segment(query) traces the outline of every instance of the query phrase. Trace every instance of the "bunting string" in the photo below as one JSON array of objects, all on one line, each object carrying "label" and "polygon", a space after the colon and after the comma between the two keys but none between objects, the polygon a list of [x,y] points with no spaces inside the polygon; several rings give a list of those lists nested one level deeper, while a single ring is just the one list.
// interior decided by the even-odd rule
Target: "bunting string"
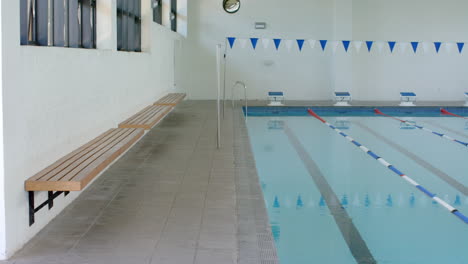
[{"label": "bunting string", "polygon": [[449,54],[454,52],[460,54],[464,53],[465,42],[445,42],[437,41],[433,42],[423,41],[411,41],[407,42],[401,41],[394,41],[350,40],[327,40],[307,39],[301,38],[297,39],[267,38],[259,38],[255,37],[249,38],[227,37],[227,43],[230,49],[240,48],[244,49],[248,47],[247,43],[250,43],[250,48],[257,51],[260,46],[265,50],[270,49],[270,43],[274,44],[274,50],[279,51],[284,49],[290,52],[295,49],[300,53],[307,49],[313,50],[317,49],[323,52],[331,51],[333,54],[341,50],[346,53],[355,52],[359,54],[363,48],[368,53],[382,53],[386,52],[389,54],[399,53],[404,54],[409,52],[414,54],[423,53],[427,54],[430,53],[439,54],[443,52]]}]

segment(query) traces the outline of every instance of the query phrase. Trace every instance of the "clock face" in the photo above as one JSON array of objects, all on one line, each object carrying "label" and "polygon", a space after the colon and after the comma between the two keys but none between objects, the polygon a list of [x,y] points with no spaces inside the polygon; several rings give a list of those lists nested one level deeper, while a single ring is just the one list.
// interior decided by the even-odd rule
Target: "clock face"
[{"label": "clock face", "polygon": [[241,5],[240,0],[223,0],[223,6],[224,10],[228,13],[235,13],[239,10]]}]

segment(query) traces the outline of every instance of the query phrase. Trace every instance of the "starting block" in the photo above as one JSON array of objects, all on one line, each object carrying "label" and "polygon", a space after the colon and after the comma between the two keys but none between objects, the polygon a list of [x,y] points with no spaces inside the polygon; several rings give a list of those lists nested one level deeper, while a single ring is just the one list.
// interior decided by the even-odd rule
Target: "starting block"
[{"label": "starting block", "polygon": [[351,98],[351,94],[348,92],[335,92],[335,106],[350,106]]},{"label": "starting block", "polygon": [[465,92],[465,99],[466,101],[464,106],[467,106],[468,108],[468,92]]},{"label": "starting block", "polygon": [[284,93],[282,92],[268,92],[268,98],[269,102],[268,106],[284,106]]},{"label": "starting block", "polygon": [[400,95],[400,106],[415,106],[414,102],[416,102],[416,94],[412,92],[401,92]]}]

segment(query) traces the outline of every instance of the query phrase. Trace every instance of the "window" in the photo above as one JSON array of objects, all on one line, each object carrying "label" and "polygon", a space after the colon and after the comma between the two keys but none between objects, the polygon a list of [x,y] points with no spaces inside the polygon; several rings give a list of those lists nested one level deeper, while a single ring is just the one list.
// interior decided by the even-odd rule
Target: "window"
[{"label": "window", "polygon": [[117,5],[117,49],[120,51],[132,51],[141,52],[141,0],[118,0]]},{"label": "window", "polygon": [[48,0],[20,0],[21,45],[54,46],[64,47],[85,48],[91,49],[96,47],[96,0],[62,0],[58,1]]},{"label": "window", "polygon": [[177,0],[171,0],[171,10],[170,14],[171,26],[171,30],[175,32],[177,32]]},{"label": "window", "polygon": [[162,24],[162,1],[160,0],[150,0],[152,1],[153,15],[153,21],[159,24]]}]

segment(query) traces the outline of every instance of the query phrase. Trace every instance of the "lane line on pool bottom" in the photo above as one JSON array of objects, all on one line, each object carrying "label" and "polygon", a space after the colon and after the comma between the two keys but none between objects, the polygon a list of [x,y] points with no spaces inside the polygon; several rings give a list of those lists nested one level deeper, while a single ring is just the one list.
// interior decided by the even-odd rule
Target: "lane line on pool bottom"
[{"label": "lane line on pool bottom", "polygon": [[468,224],[468,217],[463,214],[457,209],[453,207],[449,204],[443,200],[439,198],[433,193],[403,173],[394,166],[373,152],[369,149],[341,131],[316,114],[315,112],[310,109],[308,109],[309,114],[314,117],[333,130],[345,138],[357,147],[376,160],[384,166],[405,180],[423,193],[442,206],[465,223]]},{"label": "lane line on pool bottom", "polygon": [[286,135],[302,161],[320,192],[326,203],[351,253],[357,262],[357,263],[370,264],[378,263],[377,262],[372,255],[367,245],[346,210],[341,204],[339,199],[316,164],[304,148],[294,133],[285,124],[284,131]]},{"label": "lane line on pool bottom", "polygon": [[391,116],[382,112],[378,109],[374,109],[374,112],[378,115],[380,115],[391,118],[405,124],[415,127],[419,129],[430,133],[438,136],[442,138],[444,138],[453,142],[458,143],[466,147],[468,147],[468,143],[453,138],[445,134],[436,132],[429,129],[428,128],[413,124],[405,120],[400,119],[393,116]]},{"label": "lane line on pool bottom", "polygon": [[468,196],[468,188],[463,184],[444,172],[430,164],[430,163],[422,159],[415,154],[406,149],[402,146],[378,133],[371,128],[358,121],[354,122],[353,123],[362,129],[366,131],[380,140],[390,146],[404,155],[411,159],[422,167],[425,168],[460,192],[467,196]]}]

